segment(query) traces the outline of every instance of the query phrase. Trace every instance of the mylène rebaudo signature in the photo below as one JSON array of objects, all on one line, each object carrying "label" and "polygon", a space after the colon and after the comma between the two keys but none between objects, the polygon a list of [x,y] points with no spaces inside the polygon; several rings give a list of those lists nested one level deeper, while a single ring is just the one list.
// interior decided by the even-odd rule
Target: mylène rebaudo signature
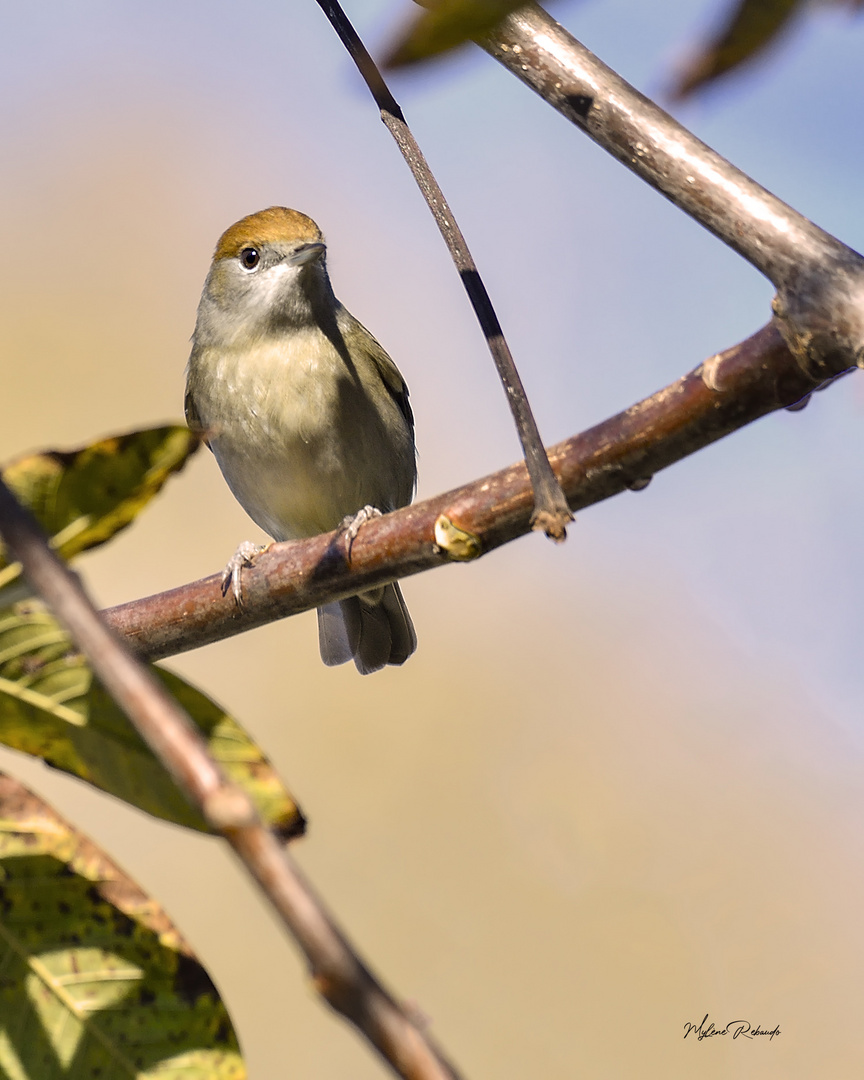
[{"label": "myl\u00e8ne rebaudo signature", "polygon": [[719,1028],[709,1021],[707,1012],[698,1025],[693,1023],[684,1023],[684,1039],[693,1034],[698,1041],[718,1036],[732,1035],[733,1040],[740,1038],[752,1039],[763,1036],[769,1037],[769,1042],[782,1033],[778,1024],[771,1030],[762,1029],[759,1025],[753,1026],[747,1020],[734,1020]]}]

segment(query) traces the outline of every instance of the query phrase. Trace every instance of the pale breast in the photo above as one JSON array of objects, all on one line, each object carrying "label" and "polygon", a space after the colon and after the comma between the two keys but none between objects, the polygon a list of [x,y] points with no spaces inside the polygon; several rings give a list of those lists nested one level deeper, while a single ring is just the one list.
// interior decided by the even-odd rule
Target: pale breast
[{"label": "pale breast", "polygon": [[373,366],[361,355],[354,364],[341,355],[326,336],[318,329],[297,329],[286,339],[271,339],[243,352],[208,348],[192,353],[187,384],[217,461],[235,497],[258,524],[276,539],[296,538],[330,530],[367,503],[386,511],[410,501],[414,472],[413,436]]}]

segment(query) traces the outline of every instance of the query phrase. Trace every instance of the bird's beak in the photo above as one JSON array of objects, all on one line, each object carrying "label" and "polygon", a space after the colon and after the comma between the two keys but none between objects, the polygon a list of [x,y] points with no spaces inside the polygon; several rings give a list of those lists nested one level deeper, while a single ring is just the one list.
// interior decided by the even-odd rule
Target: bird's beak
[{"label": "bird's beak", "polygon": [[326,249],[324,244],[320,242],[311,242],[299,246],[289,257],[287,261],[291,264],[300,266],[305,265],[322,257]]}]

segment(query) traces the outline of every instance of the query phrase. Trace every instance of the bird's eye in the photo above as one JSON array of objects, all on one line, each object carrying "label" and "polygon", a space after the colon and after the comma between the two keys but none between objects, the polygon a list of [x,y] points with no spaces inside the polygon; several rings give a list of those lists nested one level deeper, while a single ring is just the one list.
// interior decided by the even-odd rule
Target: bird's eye
[{"label": "bird's eye", "polygon": [[260,260],[260,252],[255,248],[249,247],[242,250],[240,254],[240,261],[243,267],[247,270],[253,270],[258,264]]}]

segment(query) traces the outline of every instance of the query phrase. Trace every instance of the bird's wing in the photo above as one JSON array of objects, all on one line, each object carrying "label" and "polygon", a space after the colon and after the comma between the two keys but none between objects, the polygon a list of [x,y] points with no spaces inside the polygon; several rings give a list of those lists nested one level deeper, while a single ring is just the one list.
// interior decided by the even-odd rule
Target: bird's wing
[{"label": "bird's wing", "polygon": [[336,346],[340,351],[345,350],[345,334],[350,331],[351,337],[356,341],[358,336],[362,340],[366,355],[378,373],[383,386],[399,409],[413,437],[414,429],[414,416],[410,405],[408,387],[397,367],[384,349],[374,337],[342,304],[337,302],[337,316],[336,321],[341,341]]},{"label": "bird's wing", "polygon": [[359,322],[358,325],[362,331],[368,355],[380,375],[383,385],[398,407],[413,435],[414,427],[414,418],[409,399],[409,391],[405,381],[395,364],[377,340]]},{"label": "bird's wing", "polygon": [[204,437],[205,428],[199,416],[192,391],[187,387],[184,399],[184,409],[186,421],[188,426],[192,432],[202,437],[205,444],[212,451],[209,441]]}]

